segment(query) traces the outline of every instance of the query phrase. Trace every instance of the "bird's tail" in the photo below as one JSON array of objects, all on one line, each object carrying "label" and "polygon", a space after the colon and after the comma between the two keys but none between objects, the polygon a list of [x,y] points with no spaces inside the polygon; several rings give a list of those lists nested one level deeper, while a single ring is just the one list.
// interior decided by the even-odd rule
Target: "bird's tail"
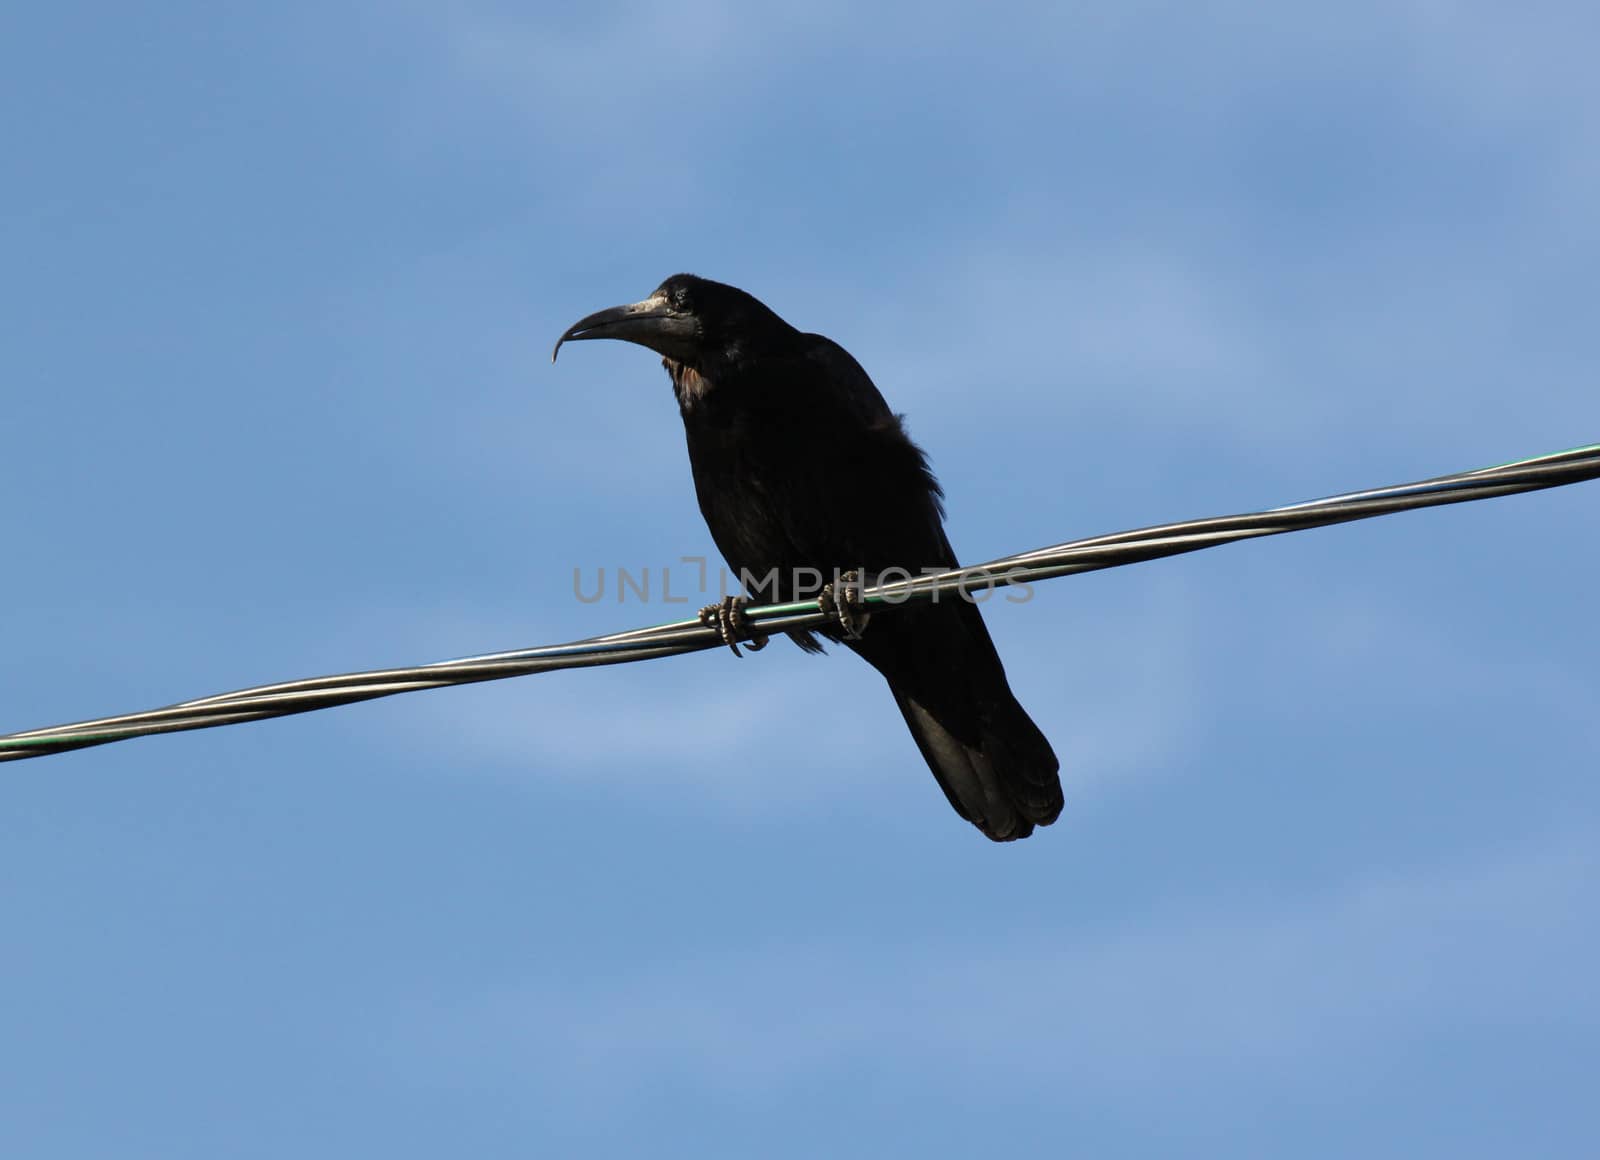
[{"label": "bird's tail", "polygon": [[976,704],[944,705],[919,697],[891,680],[890,688],[920,751],[955,810],[995,842],[1026,838],[1037,825],[1048,825],[1056,819],[1064,806],[1057,758],[1044,735],[1006,687],[987,691]]}]

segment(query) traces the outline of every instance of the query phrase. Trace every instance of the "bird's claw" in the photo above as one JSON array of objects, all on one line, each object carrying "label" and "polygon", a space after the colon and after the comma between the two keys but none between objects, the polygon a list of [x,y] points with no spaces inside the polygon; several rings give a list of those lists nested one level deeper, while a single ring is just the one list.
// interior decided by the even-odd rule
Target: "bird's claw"
[{"label": "bird's claw", "polygon": [[835,616],[847,640],[860,640],[870,620],[870,614],[862,599],[862,590],[857,572],[853,570],[838,576],[836,582],[825,585],[819,597],[819,605],[822,611]]},{"label": "bird's claw", "polygon": [[759,651],[767,645],[769,637],[755,630],[744,611],[749,602],[747,598],[740,596],[728,596],[719,602],[707,605],[698,612],[699,619],[702,624],[716,629],[723,643],[731,649],[735,656],[742,656],[739,646],[740,637],[746,637],[745,644],[752,652]]}]

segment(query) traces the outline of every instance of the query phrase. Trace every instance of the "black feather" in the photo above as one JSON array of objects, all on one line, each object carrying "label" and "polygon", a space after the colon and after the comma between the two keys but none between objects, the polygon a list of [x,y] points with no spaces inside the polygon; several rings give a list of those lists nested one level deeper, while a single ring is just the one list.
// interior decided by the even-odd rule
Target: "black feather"
[{"label": "black feather", "polygon": [[[925,457],[854,357],[826,337],[799,332],[743,290],[687,275],[676,275],[645,301],[657,315],[671,320],[671,334],[623,336],[661,350],[680,407],[699,506],[718,548],[760,603],[815,598],[820,582],[854,568],[870,579],[887,568],[948,570],[958,565],[943,529],[942,493]],[[844,642],[884,676],[920,750],[955,810],[996,841],[1020,838],[1055,820],[1063,805],[1056,758],[1045,738],[1015,699],[978,607],[956,595],[933,604],[909,604],[874,616],[861,639]],[[607,337],[597,328],[578,334],[594,315],[563,337]],[[800,647],[821,651],[813,634],[797,633]]]}]

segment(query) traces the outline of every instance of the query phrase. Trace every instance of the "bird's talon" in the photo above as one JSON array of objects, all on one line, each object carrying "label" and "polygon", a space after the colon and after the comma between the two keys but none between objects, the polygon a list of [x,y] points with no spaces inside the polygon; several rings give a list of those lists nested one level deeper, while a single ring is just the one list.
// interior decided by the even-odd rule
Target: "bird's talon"
[{"label": "bird's talon", "polygon": [[862,590],[857,572],[853,570],[838,576],[836,584],[832,583],[825,585],[819,598],[819,604],[824,612],[832,614],[837,620],[847,640],[857,640],[861,638],[870,620],[870,614],[862,600]]},{"label": "bird's talon", "polygon": [[698,618],[702,624],[716,629],[723,643],[731,649],[735,656],[742,656],[738,642],[742,636],[747,637],[745,644],[752,652],[759,651],[767,645],[769,637],[755,630],[744,611],[749,602],[747,598],[739,596],[727,596],[720,602],[707,605],[699,611]]}]

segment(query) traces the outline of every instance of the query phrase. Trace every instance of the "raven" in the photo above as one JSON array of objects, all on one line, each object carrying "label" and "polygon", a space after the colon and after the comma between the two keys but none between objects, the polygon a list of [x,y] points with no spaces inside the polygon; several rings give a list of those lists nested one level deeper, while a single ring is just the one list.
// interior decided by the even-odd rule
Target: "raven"
[{"label": "raven", "polygon": [[[942,492],[923,454],[856,359],[827,337],[800,332],[747,292],[685,273],[670,277],[644,301],[591,313],[561,335],[552,358],[566,341],[608,338],[634,342],[662,355],[684,424],[699,506],[715,542],[731,569],[769,585],[761,593],[775,603],[818,597],[799,582],[801,576],[841,575],[847,568],[866,581],[888,569],[951,569],[959,566],[943,529]],[[1016,840],[1055,820],[1064,805],[1056,755],[1010,690],[1000,659],[975,603],[947,594],[936,602],[912,602],[878,616],[863,634],[841,611],[841,629],[820,629],[823,636],[846,645],[882,673],[924,758],[956,811],[994,841]],[[811,632],[790,633],[802,649],[822,651]],[[733,643],[725,609],[723,637]]]}]

